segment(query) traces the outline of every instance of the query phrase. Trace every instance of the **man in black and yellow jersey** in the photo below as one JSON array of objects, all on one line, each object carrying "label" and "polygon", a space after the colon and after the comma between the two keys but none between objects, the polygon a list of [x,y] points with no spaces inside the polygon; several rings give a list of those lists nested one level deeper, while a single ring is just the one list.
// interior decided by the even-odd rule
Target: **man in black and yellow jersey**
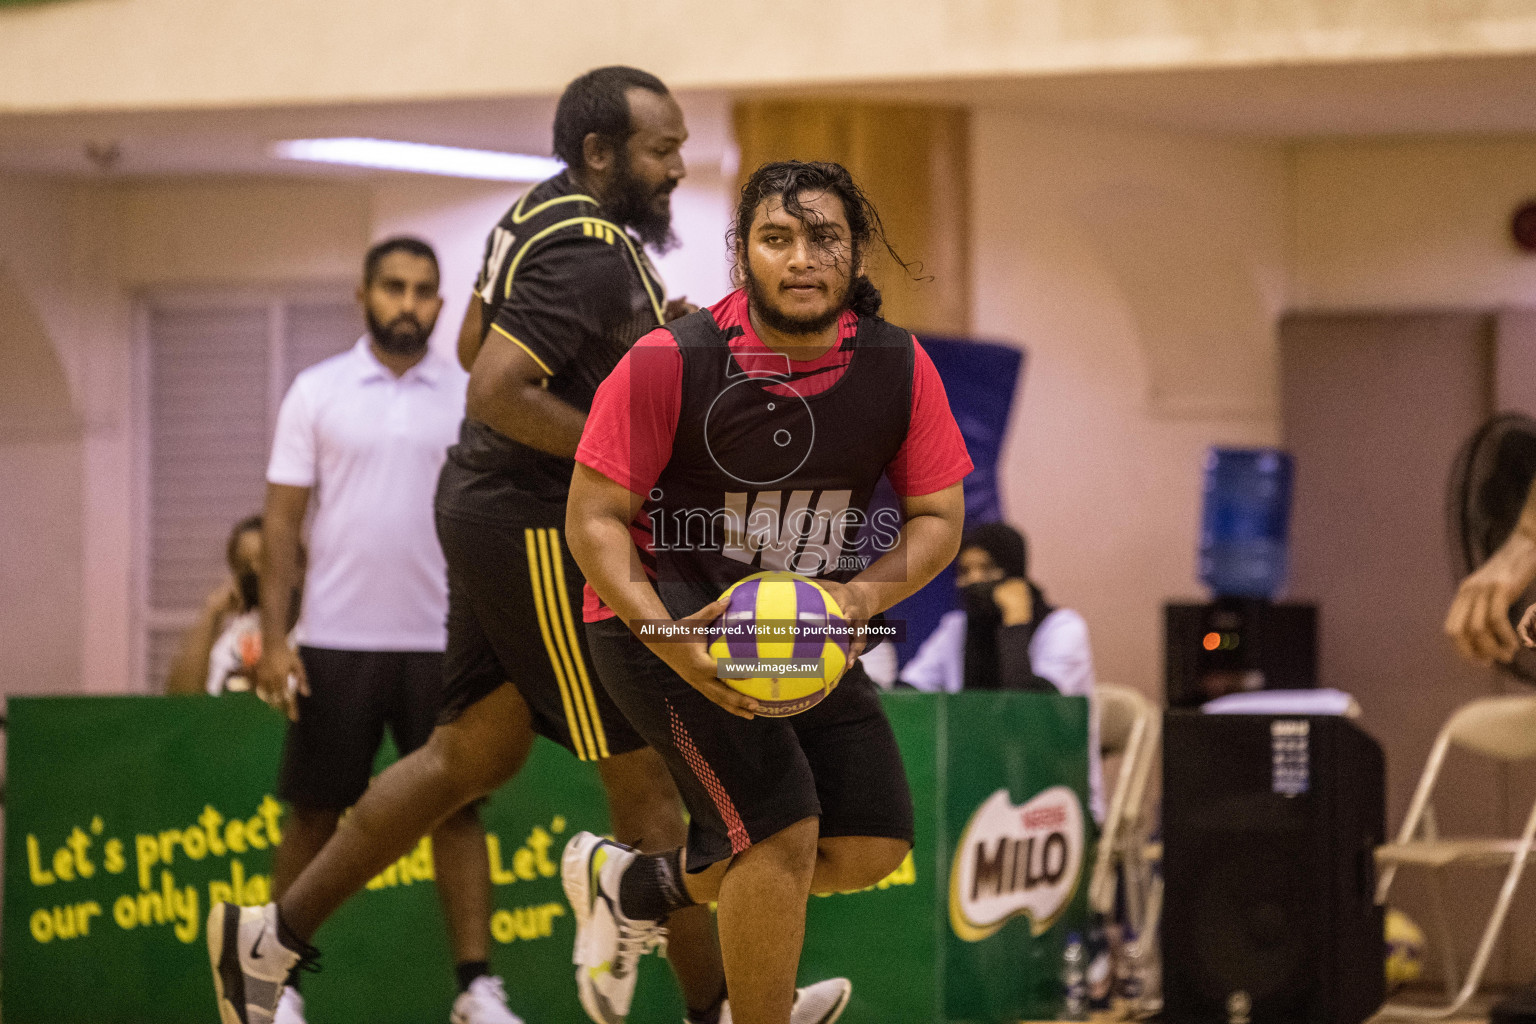
[{"label": "man in black and yellow jersey", "polygon": [[[613,833],[624,843],[648,850],[674,849],[686,839],[681,800],[662,761],[620,714],[593,672],[581,621],[583,580],[562,535],[575,450],[597,387],[639,337],[692,307],[670,303],[644,249],[670,246],[670,195],[685,173],[680,151],[687,134],[681,109],[660,80],[636,69],[606,66],[570,83],[556,107],[554,148],[569,170],[532,188],[493,229],[459,341],[459,357],[471,373],[459,443],[449,450],[436,495],[437,530],[447,562],[449,599],[443,714],[428,744],[378,777],[331,840],[276,904],[260,908],[214,907],[209,934],[224,1024],[266,1022],[269,983],[315,952],[307,944],[321,923],[370,879],[461,806],[494,790],[520,769],[537,734],[546,736],[596,766],[608,795]],[[670,956],[692,1020],[712,1024],[730,1018],[719,951],[707,909],[679,911],[668,922]],[[628,1013],[639,949],[627,949],[602,971],[582,971],[577,986],[584,1009],[599,1024],[617,1024]],[[846,1004],[846,982],[838,978],[815,987],[804,1009]]]},{"label": "man in black and yellow jersey", "polygon": [[459,341],[460,360],[471,370],[466,417],[440,478],[436,499],[438,530],[450,567],[450,637],[445,674],[445,718],[461,718],[498,690],[521,699],[534,732],[548,737],[609,773],[605,760],[645,746],[591,676],[580,640],[581,577],[560,536],[576,445],[596,388],[637,338],[666,321],[665,288],[645,253],[645,245],[666,246],[670,239],[670,193],[685,174],[679,149],[686,135],[681,111],[659,80],[639,70],[614,67],[592,71],[567,87],[556,112],[555,149],[570,169],[526,192],[492,231]]},{"label": "man in black and yellow jersey", "polygon": [[[449,564],[449,640],[445,666],[445,715],[471,736],[502,748],[501,771],[514,771],[537,733],[596,765],[608,795],[613,828],[651,844],[684,832],[680,800],[661,762],[618,711],[592,671],[581,621],[583,579],[562,536],[575,448],[596,388],[638,338],[667,320],[666,288],[644,251],[672,246],[670,195],[686,173],[680,151],[687,134],[681,110],[660,79],[636,69],[606,66],[572,81],[558,102],[553,148],[569,169],[526,192],[493,229],[459,340],[460,360],[471,372],[466,419],[441,476],[436,500],[438,531]],[[673,964],[688,1004],[706,1017],[725,986],[710,918],[701,914],[672,921]],[[624,1019],[628,1005],[600,999],[586,1009],[600,1023]],[[587,1004],[594,986],[580,986]]]}]

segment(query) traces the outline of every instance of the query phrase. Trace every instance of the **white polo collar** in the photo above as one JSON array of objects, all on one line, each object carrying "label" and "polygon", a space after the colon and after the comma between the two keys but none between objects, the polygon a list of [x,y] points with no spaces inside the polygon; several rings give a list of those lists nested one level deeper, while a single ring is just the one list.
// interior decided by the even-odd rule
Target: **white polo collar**
[{"label": "white polo collar", "polygon": [[439,355],[429,347],[426,356],[397,378],[393,372],[378,359],[371,346],[371,337],[365,333],[355,344],[351,351],[357,372],[358,383],[367,383],[380,380],[404,382],[418,380],[430,387],[438,384],[442,378],[442,368]]}]

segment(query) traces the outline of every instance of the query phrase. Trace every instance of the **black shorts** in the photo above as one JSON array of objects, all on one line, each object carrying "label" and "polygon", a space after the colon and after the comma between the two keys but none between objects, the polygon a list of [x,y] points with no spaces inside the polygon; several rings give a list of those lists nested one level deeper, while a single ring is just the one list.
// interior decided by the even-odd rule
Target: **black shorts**
[{"label": "black shorts", "polygon": [[387,652],[325,649],[304,646],[299,649],[311,695],[298,697],[299,719],[288,726],[278,780],[278,796],[304,809],[341,810],[351,806],[366,788],[387,725],[402,757],[426,743],[439,716],[444,654],[433,651]]},{"label": "black shorts", "polygon": [[535,731],[567,748],[581,760],[597,760],[643,748],[645,744],[597,681],[581,622],[584,580],[563,539],[562,510],[552,507],[548,515],[511,518],[502,526],[437,514],[437,531],[448,564],[448,636],[441,721],[451,721],[508,680],[515,685],[530,708]]},{"label": "black shorts", "polygon": [[663,756],[690,813],[687,865],[691,873],[730,857],[806,817],[819,816],[821,837],[871,836],[913,841],[913,808],[904,768],[892,729],[881,708],[875,684],[856,662],[832,693],[812,709],[787,718],[756,717],[750,721],[731,715],[689,686],[615,618],[587,624],[597,670],[606,689],[646,740]]}]

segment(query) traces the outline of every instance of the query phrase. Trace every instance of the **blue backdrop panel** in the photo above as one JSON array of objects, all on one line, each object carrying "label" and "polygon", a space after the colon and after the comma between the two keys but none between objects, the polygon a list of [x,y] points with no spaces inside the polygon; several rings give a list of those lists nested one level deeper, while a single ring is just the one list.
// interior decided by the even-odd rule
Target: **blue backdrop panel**
[{"label": "blue backdrop panel", "polygon": [[[923,336],[920,340],[944,383],[950,407],[958,423],[975,468],[965,482],[966,527],[1004,519],[999,488],[998,465],[1005,432],[1026,357],[1022,350],[1000,344]],[[902,664],[908,660],[946,612],[956,607],[952,565],[917,593],[886,612],[888,619],[906,621],[905,640],[895,646]],[[895,505],[895,496],[884,479],[876,501]]]}]

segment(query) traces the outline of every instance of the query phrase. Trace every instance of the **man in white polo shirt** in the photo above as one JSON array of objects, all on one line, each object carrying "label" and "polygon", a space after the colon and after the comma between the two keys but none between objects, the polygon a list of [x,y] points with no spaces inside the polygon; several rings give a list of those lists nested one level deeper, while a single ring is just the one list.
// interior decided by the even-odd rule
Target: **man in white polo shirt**
[{"label": "man in white polo shirt", "polygon": [[[434,250],[415,238],[390,238],[368,251],[359,294],[369,330],[350,350],[306,369],[295,380],[280,409],[270,464],[264,522],[265,565],[260,585],[263,651],[257,670],[258,692],[290,717],[277,791],[293,807],[274,861],[273,891],[280,895],[336,830],[339,817],[366,790],[386,725],[402,755],[426,743],[440,709],[447,593],[445,560],[434,530],[432,498],[447,449],[455,440],[464,411],[467,374],[427,344],[442,304]],[[435,872],[459,972],[461,993],[452,1010],[453,1024],[512,1024],[518,1019],[506,1008],[500,982],[487,971],[490,887],[485,838],[473,805],[451,816],[432,833]],[[300,535],[312,498],[314,506],[295,651],[286,638],[292,596],[301,576]],[[302,1002],[291,974],[274,1017],[277,1024],[302,1021]]]}]

